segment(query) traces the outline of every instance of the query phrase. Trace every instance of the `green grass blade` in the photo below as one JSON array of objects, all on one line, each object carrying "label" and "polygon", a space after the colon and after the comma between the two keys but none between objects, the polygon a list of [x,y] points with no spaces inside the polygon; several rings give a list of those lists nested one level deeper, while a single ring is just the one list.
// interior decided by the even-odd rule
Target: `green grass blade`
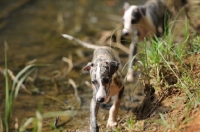
[{"label": "green grass blade", "polygon": [[14,81],[12,87],[12,89],[13,91],[17,83],[19,78],[27,71],[31,68],[33,67],[42,66],[48,66],[48,64],[44,65],[40,64],[32,64],[27,66],[23,69],[16,75],[16,79]]},{"label": "green grass blade", "polygon": [[35,67],[31,69],[26,73],[25,74],[19,81],[17,84],[16,89],[15,87],[14,100],[15,100],[17,96],[21,85],[26,78],[37,68]]},{"label": "green grass blade", "polygon": [[11,110],[10,107],[9,92],[9,84],[8,73],[7,58],[7,53],[8,47],[7,42],[4,42],[5,50],[5,83],[6,91],[5,89],[6,93],[6,96],[5,101],[6,99],[5,106],[5,120],[6,132],[10,131],[9,130],[9,125],[10,111]]},{"label": "green grass blade", "polygon": [[[13,92],[15,88],[15,90],[14,96],[15,100],[18,94],[19,89],[21,85],[26,78],[39,66],[47,66],[50,64],[32,64],[34,65],[29,65],[27,66],[23,69],[17,74],[16,79],[13,83],[13,87],[12,90]],[[20,77],[22,78],[19,80]],[[21,76],[23,75],[23,77],[21,77]],[[17,82],[17,87],[16,85]],[[33,69],[30,69],[31,68]],[[28,73],[25,73],[26,72]]]},{"label": "green grass blade", "polygon": [[35,65],[29,65],[27,66],[18,73],[15,79],[14,81],[13,79],[12,90],[13,91],[14,90],[19,78],[20,78],[22,74],[23,74],[30,68],[34,66]]}]

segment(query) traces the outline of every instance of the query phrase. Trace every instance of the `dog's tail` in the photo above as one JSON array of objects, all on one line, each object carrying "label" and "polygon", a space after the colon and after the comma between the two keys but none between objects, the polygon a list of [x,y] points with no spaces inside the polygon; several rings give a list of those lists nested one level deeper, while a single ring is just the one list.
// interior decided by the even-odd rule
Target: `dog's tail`
[{"label": "dog's tail", "polygon": [[100,46],[93,44],[87,43],[76,38],[67,34],[62,34],[63,37],[76,42],[81,45],[87,48],[96,49],[100,47]]}]

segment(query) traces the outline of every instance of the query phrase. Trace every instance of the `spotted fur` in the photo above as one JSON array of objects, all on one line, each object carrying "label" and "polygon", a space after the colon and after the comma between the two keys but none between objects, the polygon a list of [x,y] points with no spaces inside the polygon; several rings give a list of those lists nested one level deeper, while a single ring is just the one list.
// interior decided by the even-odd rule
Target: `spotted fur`
[{"label": "spotted fur", "polygon": [[93,132],[97,132],[99,129],[97,123],[97,116],[98,110],[100,103],[106,102],[112,97],[114,97],[114,101],[112,107],[110,108],[108,121],[107,122],[107,127],[115,127],[117,124],[117,116],[121,98],[123,94],[124,89],[124,85],[123,81],[122,76],[119,70],[121,68],[120,66],[120,62],[119,58],[115,52],[115,51],[110,48],[111,47],[103,46],[98,46],[93,44],[89,44],[82,41],[71,36],[65,34],[62,36],[68,39],[73,40],[77,42],[81,45],[88,48],[94,49],[93,57],[92,61],[87,64],[82,70],[90,72],[91,82],[92,82],[93,94],[93,98],[91,99],[90,112],[90,131]]},{"label": "spotted fur", "polygon": [[[138,41],[143,41],[145,37],[146,39],[147,40],[154,37],[154,36],[161,37],[165,31],[167,32],[168,23],[169,15],[169,11],[165,5],[165,4],[164,0],[149,0],[143,5],[130,5],[127,1],[124,5],[124,9],[123,22],[124,27],[122,30],[122,34],[126,36],[127,35],[132,34],[133,38],[133,42],[130,45],[130,46],[129,60],[133,59],[132,58],[136,53],[136,45]],[[129,72],[127,78],[128,82],[133,80],[132,76],[133,72],[132,68],[132,63],[130,63],[129,68]]]}]

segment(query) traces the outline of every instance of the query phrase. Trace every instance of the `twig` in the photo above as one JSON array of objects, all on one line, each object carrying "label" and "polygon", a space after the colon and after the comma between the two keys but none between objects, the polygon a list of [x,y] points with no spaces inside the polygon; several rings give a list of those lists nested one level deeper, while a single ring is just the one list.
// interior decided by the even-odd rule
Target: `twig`
[{"label": "twig", "polygon": [[[128,54],[129,54],[129,49],[120,43],[118,43],[112,42],[112,45],[115,46],[123,51]],[[106,44],[109,45],[111,44]]]},{"label": "twig", "polygon": [[38,59],[34,59],[25,63],[27,64],[25,65],[30,65],[36,62],[37,60]]},{"label": "twig", "polygon": [[[17,83],[19,83],[19,81],[15,76],[11,70],[7,69],[8,74],[12,80],[16,82]],[[26,86],[23,84],[21,84],[21,88],[25,90],[28,94],[31,94],[31,92],[27,90]],[[0,71],[5,77],[6,73],[5,75],[6,71],[6,70],[0,67]]]},{"label": "twig", "polygon": [[72,56],[70,54],[68,58],[64,57],[63,56],[62,61],[66,62],[67,64],[68,62],[69,67],[68,68],[64,73],[62,77],[64,77],[71,71],[73,67]]},{"label": "twig", "polygon": [[60,79],[62,75],[61,71],[60,70],[56,70],[52,72],[53,78],[52,76],[53,81],[55,79]]},{"label": "twig", "polygon": [[[17,78],[16,78],[11,70],[7,69],[8,74],[12,80],[17,82],[18,84],[19,82]],[[6,70],[1,68],[0,69],[0,70],[5,77],[5,74]],[[21,84],[21,88],[26,89],[25,85]]]},{"label": "twig", "polygon": [[[98,43],[101,44],[107,43],[105,44],[109,46],[114,46],[120,49],[126,53],[129,54],[129,49],[120,43],[121,37],[121,30],[118,30],[116,36],[116,41],[118,42],[112,42],[113,33],[110,31],[105,31],[102,33],[102,37],[100,38]],[[109,42],[107,41],[110,40]]]},{"label": "twig", "polygon": [[81,100],[78,94],[77,86],[73,80],[71,79],[69,79],[69,83],[71,84],[74,89],[75,95],[79,103],[79,106],[81,106]]},{"label": "twig", "polygon": [[53,73],[56,75],[52,78],[58,80],[64,79],[67,75],[73,68],[72,56],[70,54],[68,58],[64,57],[63,56],[62,61],[66,62],[67,64],[68,62],[69,67],[67,68],[62,72],[61,72],[58,70],[57,70],[53,72]]},{"label": "twig", "polygon": [[54,122],[54,127],[58,128],[57,127],[57,123],[58,124],[59,117],[57,116]]},{"label": "twig", "polygon": [[44,95],[45,97],[53,100],[58,102],[62,104],[67,108],[67,105],[62,101],[54,97],[48,95]]}]

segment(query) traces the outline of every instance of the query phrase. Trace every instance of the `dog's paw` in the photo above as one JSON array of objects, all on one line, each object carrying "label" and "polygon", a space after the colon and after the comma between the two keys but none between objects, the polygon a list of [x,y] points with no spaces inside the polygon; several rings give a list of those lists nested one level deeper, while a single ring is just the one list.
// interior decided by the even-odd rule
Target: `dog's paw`
[{"label": "dog's paw", "polygon": [[90,132],[98,132],[99,131],[99,127],[98,126],[94,127],[91,127],[90,125]]},{"label": "dog's paw", "polygon": [[112,120],[108,120],[107,124],[107,128],[113,128],[117,126],[117,121]]}]

